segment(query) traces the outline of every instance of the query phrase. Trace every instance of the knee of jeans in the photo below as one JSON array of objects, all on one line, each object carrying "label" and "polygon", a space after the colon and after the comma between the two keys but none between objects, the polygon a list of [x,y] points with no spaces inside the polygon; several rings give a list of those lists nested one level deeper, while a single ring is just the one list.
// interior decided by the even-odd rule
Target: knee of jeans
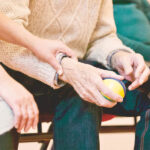
[{"label": "knee of jeans", "polygon": [[0,134],[2,134],[8,131],[14,127],[14,115],[12,110],[9,106],[4,100],[0,99]]},{"label": "knee of jeans", "polygon": [[87,118],[92,117],[90,118],[95,117],[99,115],[97,115],[100,109],[99,107],[94,104],[87,102],[83,100],[78,96],[74,96],[76,97],[73,97],[69,99],[64,100],[57,106],[55,114],[55,119],[54,119],[55,121],[64,118],[62,117],[67,117],[69,119],[71,116],[71,120],[78,117],[80,118],[85,117],[89,117]]}]

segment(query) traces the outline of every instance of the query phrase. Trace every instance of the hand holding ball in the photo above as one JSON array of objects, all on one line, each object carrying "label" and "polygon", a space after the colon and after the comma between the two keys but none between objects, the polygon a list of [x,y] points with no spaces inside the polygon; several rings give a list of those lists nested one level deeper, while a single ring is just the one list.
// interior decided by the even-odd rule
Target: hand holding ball
[{"label": "hand holding ball", "polygon": [[[126,92],[126,88],[123,82],[119,80],[112,78],[107,78],[103,80],[104,84],[115,93],[119,95],[123,98],[125,97]],[[104,97],[110,101],[114,101],[111,99],[107,96],[103,94]]]}]

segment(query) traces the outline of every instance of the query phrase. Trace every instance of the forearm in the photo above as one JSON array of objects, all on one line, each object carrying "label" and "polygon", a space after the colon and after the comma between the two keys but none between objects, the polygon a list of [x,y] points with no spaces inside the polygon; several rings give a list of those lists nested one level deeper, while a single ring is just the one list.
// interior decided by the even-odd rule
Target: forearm
[{"label": "forearm", "polygon": [[0,88],[3,84],[4,83],[5,83],[11,78],[0,64],[0,86],[1,84]]},{"label": "forearm", "polygon": [[[28,49],[19,46],[7,43],[3,41],[0,41],[0,59],[4,64],[13,69],[21,72],[31,77],[41,81],[55,88],[55,86],[53,86],[53,79],[55,75],[55,70],[49,65],[48,64],[41,61],[37,58],[27,49],[32,50],[32,46],[35,44],[37,37],[36,37],[26,30],[23,26],[28,24],[28,16],[30,12],[28,8],[28,0],[21,1],[21,3],[19,6],[16,0],[16,3],[10,0],[6,2],[2,1],[6,4],[0,6],[0,11],[3,15],[4,14],[13,20],[13,21],[2,15],[0,17],[1,20],[0,25],[0,38],[7,41],[12,43],[21,45],[28,48]],[[2,10],[7,10],[7,12],[6,12]]]},{"label": "forearm", "polygon": [[14,85],[12,84],[16,82],[4,69],[0,64],[0,97],[4,98],[7,96],[3,94],[5,92],[2,92],[10,86],[10,85]]},{"label": "forearm", "polygon": [[73,76],[71,75],[74,71],[75,69],[76,71],[76,68],[79,63],[80,62],[76,61],[73,59],[66,57],[64,57],[61,62],[62,67],[63,71],[63,75],[59,76],[59,79],[63,81],[64,82],[68,83],[68,79],[67,76]]},{"label": "forearm", "polygon": [[2,62],[7,66],[14,70],[19,71],[27,75],[44,83],[54,88],[58,88],[58,86],[55,86],[54,83],[54,79],[56,72],[50,65],[41,61],[28,50],[24,48],[1,41],[0,47],[1,51],[0,52],[0,56],[1,62]]},{"label": "forearm", "polygon": [[35,36],[24,28],[23,25],[19,25],[21,24],[16,23],[10,19],[8,17],[1,14],[0,15],[0,21],[1,19],[0,26],[0,39],[4,40],[11,43],[17,44],[21,46],[25,47],[31,50],[33,50],[33,48],[35,44],[38,39],[39,38]]}]

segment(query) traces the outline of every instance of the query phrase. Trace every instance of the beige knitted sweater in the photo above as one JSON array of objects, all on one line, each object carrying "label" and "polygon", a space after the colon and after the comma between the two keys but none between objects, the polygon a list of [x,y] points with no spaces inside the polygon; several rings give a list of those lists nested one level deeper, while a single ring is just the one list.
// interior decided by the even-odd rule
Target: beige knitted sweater
[{"label": "beige knitted sweater", "polygon": [[[107,66],[107,58],[113,51],[122,49],[123,50],[132,51],[123,45],[121,41],[117,38],[115,25],[113,17],[113,9],[111,0],[0,0],[0,11],[15,21],[25,26],[29,31],[38,36],[43,38],[57,40],[61,40],[69,46],[76,54],[79,58],[83,58],[95,60]],[[54,88],[58,88],[54,84],[55,71],[49,64],[42,62],[38,59],[28,50],[22,47],[0,41],[0,58],[2,62],[11,68],[20,71],[25,74],[41,81],[49,85]]]}]

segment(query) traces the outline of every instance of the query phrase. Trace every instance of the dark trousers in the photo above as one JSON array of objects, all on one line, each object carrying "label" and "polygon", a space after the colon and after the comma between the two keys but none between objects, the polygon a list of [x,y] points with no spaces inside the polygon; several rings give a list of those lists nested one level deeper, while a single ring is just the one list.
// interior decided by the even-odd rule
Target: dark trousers
[{"label": "dark trousers", "polygon": [[[99,150],[99,134],[100,124],[101,120],[102,108],[90,103],[83,101],[69,85],[57,90],[52,89],[38,81],[29,78],[17,72],[15,72],[6,68],[9,73],[17,80],[23,84],[26,88],[34,94],[37,103],[40,111],[40,113],[45,113],[54,114],[53,122],[54,126],[54,149],[57,150]],[[144,94],[137,90],[131,92],[127,91],[126,97],[122,103],[118,103],[114,108],[109,109],[103,108],[104,112],[118,115],[127,116],[134,116],[140,115],[141,119],[137,126],[136,131],[135,150],[149,150],[150,148],[149,139],[150,141],[150,108],[149,110],[150,104],[150,99]],[[5,148],[1,149],[3,142],[1,141],[8,141],[8,138],[1,136],[0,139],[0,150],[5,150]],[[96,64],[96,67],[102,67],[100,66]],[[7,150],[13,150],[8,148],[7,148]],[[17,139],[13,141],[17,141]],[[11,138],[14,139],[15,137]]]}]

